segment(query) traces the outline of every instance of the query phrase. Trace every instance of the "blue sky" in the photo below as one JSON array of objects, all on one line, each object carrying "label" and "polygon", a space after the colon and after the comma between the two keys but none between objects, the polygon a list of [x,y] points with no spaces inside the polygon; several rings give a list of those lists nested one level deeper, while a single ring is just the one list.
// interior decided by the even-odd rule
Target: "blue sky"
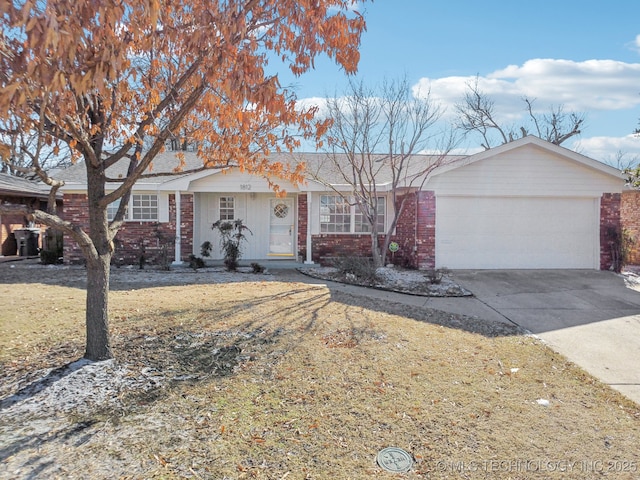
[{"label": "blue sky", "polygon": [[[570,140],[562,145],[602,161],[612,162],[620,151],[628,158],[640,155],[640,139],[632,135],[640,120],[640,2],[615,0],[607,2],[565,0],[526,2],[459,0],[379,0],[358,5],[357,9],[364,14],[367,21],[367,31],[362,38],[361,59],[357,77],[373,86],[386,77],[393,79],[406,75],[412,85],[431,89],[432,96],[450,113],[462,97],[466,83],[479,76],[480,88],[495,102],[496,112],[503,115],[506,122],[516,123],[523,110],[523,95],[536,100],[536,106],[547,112],[551,105],[562,105],[564,110],[584,113],[587,121],[578,140]],[[347,81],[345,75],[327,59],[320,59],[315,70],[297,79],[281,73],[282,84],[293,83],[299,99],[312,102],[344,91]],[[463,146],[470,152],[478,150],[479,139],[468,139]]]}]

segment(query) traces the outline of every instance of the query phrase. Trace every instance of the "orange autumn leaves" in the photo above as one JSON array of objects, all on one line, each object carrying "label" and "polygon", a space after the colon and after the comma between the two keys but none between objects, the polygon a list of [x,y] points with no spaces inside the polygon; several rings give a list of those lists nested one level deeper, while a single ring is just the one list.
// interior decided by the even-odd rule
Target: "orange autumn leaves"
[{"label": "orange autumn leaves", "polygon": [[351,0],[238,0],[216,1],[192,0],[109,0],[99,3],[70,0],[3,2],[0,6],[0,102],[0,120],[23,130],[34,130],[49,138],[50,143],[65,142],[91,163],[107,167],[118,162],[138,159],[122,190],[129,188],[145,171],[170,137],[178,135],[196,145],[205,167],[236,163],[246,170],[270,177],[283,177],[300,182],[300,170],[264,161],[270,152],[297,148],[301,138],[318,139],[326,131],[327,123],[314,120],[315,110],[297,108],[293,93],[281,87],[276,76],[267,72],[270,60],[284,60],[283,66],[299,75],[313,67],[316,56],[324,54],[336,60],[348,74],[357,70],[359,42],[366,23],[361,15],[350,10]]}]

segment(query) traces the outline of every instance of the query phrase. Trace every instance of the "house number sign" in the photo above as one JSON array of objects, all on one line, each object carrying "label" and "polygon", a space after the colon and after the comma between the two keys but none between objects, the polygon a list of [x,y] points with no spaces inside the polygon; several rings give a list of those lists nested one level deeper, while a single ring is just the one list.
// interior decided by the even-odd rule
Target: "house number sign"
[{"label": "house number sign", "polygon": [[240,190],[247,191],[251,190],[251,184],[240,184]]}]

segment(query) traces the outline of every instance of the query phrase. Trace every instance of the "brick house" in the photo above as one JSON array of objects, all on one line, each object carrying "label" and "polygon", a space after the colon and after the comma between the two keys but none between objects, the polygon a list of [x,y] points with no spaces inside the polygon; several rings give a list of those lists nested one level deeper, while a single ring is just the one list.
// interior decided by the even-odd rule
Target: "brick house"
[{"label": "brick house", "polygon": [[[621,227],[620,209],[624,180],[618,169],[531,136],[470,156],[458,157],[434,172],[420,191],[402,191],[408,200],[392,239],[399,244],[399,251],[388,258],[395,263],[421,268],[445,267],[459,269],[520,268],[568,268],[609,269],[612,261],[611,231]],[[139,181],[134,187],[125,225],[118,234],[114,261],[134,264],[142,253],[148,261],[156,262],[167,253],[173,262],[184,262],[191,254],[200,255],[200,246],[205,240],[214,243],[213,258],[221,258],[211,224],[220,219],[242,219],[251,230],[243,255],[244,260],[293,259],[308,264],[339,255],[367,255],[370,249],[370,237],[358,212],[344,204],[336,193],[320,183],[310,180],[302,186],[279,182],[288,193],[285,198],[276,198],[265,179],[229,167],[222,170],[206,170],[187,175],[149,178]],[[65,172],[64,202],[66,219],[86,225],[86,184],[82,165],[76,165]],[[387,202],[379,215],[383,222],[388,222],[391,212],[387,180],[382,176],[377,181],[379,195]],[[154,171],[170,171],[177,163],[174,152],[165,152],[154,161]],[[65,262],[81,262],[81,254],[75,242],[65,239]],[[323,155],[316,153],[299,156],[309,165],[317,164]],[[186,152],[187,167],[198,165],[196,155]],[[119,173],[109,171],[109,176],[116,179]],[[117,209],[115,204],[109,210],[110,216]],[[339,190],[345,188],[337,183],[333,187]]]},{"label": "brick house", "polygon": [[[38,209],[46,210],[48,202],[48,187],[30,180],[24,178],[12,176],[5,173],[0,173],[0,202],[6,204],[30,205]],[[5,256],[12,256],[18,254],[18,244],[15,237],[14,231],[29,226],[29,223],[23,215],[15,214],[0,214],[0,255]],[[38,247],[42,246],[43,235],[47,228],[42,225],[33,225],[33,229],[39,231],[38,240]],[[58,209],[62,206],[62,197],[57,199]]]}]

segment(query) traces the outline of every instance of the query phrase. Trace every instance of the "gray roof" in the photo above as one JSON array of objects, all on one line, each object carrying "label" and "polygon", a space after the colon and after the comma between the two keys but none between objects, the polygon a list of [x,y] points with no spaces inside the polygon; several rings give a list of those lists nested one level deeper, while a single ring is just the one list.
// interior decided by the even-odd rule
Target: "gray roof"
[{"label": "gray roof", "polygon": [[[270,154],[270,161],[294,165],[304,162],[307,167],[307,177],[310,181],[317,177],[322,178],[323,182],[338,185],[346,183],[344,179],[327,153],[295,153],[284,152]],[[186,165],[182,168],[182,172],[202,168],[203,162],[195,152],[181,152],[167,151],[156,156],[148,173],[172,173],[179,163],[177,153],[183,153]],[[72,166],[59,171],[52,175],[54,178],[65,181],[67,185],[77,184],[86,185],[86,174],[84,162],[79,162]],[[429,155],[413,155],[408,162],[408,171],[410,175],[423,171],[425,163],[431,163],[437,161],[438,157]],[[378,184],[388,184],[391,180],[391,171],[384,159],[386,155],[373,155],[375,161],[379,162],[376,178]],[[176,175],[145,178],[143,183],[150,186],[163,184],[188,174],[178,172]],[[123,178],[126,174],[127,162],[121,161],[107,170],[107,176],[111,178]],[[349,165],[347,156],[343,154],[338,154],[334,156],[337,162],[344,166]],[[447,161],[452,160],[461,157],[448,157]]]},{"label": "gray roof", "polygon": [[[322,182],[334,185],[342,185],[349,183],[341,173],[341,169],[345,171],[347,178],[353,178],[350,169],[350,162],[348,156],[344,154],[328,155],[324,153],[314,153],[310,154],[299,154],[297,158],[306,163],[309,179],[316,177],[320,178]],[[407,181],[416,176],[420,176],[439,165],[452,162],[463,157],[450,155],[444,156],[422,154],[409,156],[405,161],[403,171]],[[379,154],[371,154],[370,159],[365,156],[364,165],[373,164],[374,174],[376,184],[381,185],[389,184],[393,181],[392,172],[387,155]]]},{"label": "gray roof", "polygon": [[[168,151],[157,155],[146,173],[171,173],[179,164],[178,153],[183,153],[186,164],[183,170],[191,170],[203,167],[203,161],[193,152],[180,152]],[[84,161],[80,161],[67,168],[52,173],[51,176],[57,180],[61,180],[68,184],[86,184],[86,173]],[[124,178],[129,164],[124,160],[118,162],[107,170],[107,176],[110,178]],[[146,179],[144,183],[160,184],[180,176],[180,173],[175,176],[169,177],[165,176]]]},{"label": "gray roof", "polygon": [[0,173],[0,194],[7,196],[17,196],[36,197],[46,199],[48,195],[49,189],[47,185],[20,177],[16,177],[5,173]]}]

